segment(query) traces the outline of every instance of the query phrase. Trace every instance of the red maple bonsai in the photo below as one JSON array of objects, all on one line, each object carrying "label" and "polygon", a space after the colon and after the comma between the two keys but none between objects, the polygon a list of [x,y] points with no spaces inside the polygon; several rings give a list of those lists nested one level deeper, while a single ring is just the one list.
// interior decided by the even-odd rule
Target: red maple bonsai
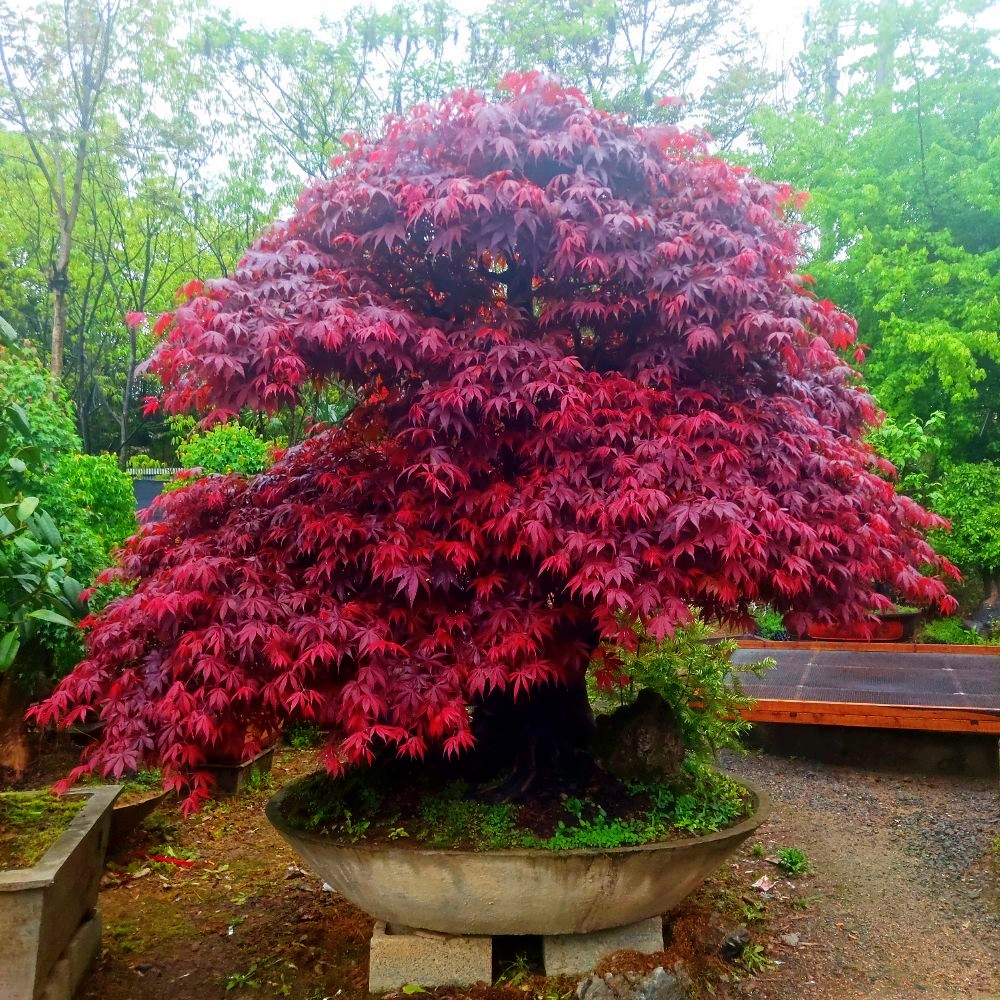
[{"label": "red maple bonsai", "polygon": [[250,756],[260,736],[293,719],[313,721],[333,731],[326,761],[333,772],[386,746],[412,757],[469,750],[490,700],[529,728],[507,738],[543,754],[574,733],[586,711],[583,674],[599,650],[633,642],[635,621],[662,638],[698,608],[707,616],[740,619],[754,600],[787,612],[790,623],[863,621],[890,604],[886,590],[916,602],[949,603],[940,573],[952,570],[924,541],[925,530],[943,523],[882,480],[861,433],[879,414],[842,354],[855,344],[855,322],[807,290],[808,278],[796,273],[797,229],[787,216],[793,193],[707,155],[700,139],[669,125],[641,128],[593,108],[574,90],[529,73],[507,79],[500,103],[466,91],[393,121],[377,143],[353,135],[332,179],[306,190],[291,218],[263,234],[230,277],[189,289],[188,300],[158,324],[164,337],[153,358],[168,412],[200,410],[209,422],[296,403],[306,384],[338,379],[363,400],[339,427],[319,431],[258,477],[212,476],[169,494],[107,575],[136,585],[89,622],[88,656],[34,712],[38,721],[70,724],[98,711],[105,733],[78,770],[113,775],[155,761],[193,807],[211,788],[199,766],[226,748]]}]

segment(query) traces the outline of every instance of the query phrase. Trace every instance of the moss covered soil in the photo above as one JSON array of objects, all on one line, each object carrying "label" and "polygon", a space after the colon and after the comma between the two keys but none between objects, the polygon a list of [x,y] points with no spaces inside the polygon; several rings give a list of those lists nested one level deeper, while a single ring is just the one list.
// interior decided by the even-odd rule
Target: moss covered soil
[{"label": "moss covered soil", "polygon": [[67,828],[86,802],[82,797],[58,797],[46,792],[2,792],[0,796],[0,870],[14,870],[33,867]]},{"label": "moss covered soil", "polygon": [[387,761],[334,780],[322,771],[296,782],[283,802],[286,821],[299,829],[321,832],[342,843],[392,842],[400,846],[489,851],[520,848],[541,850],[606,849],[701,835],[729,827],[745,818],[752,811],[752,798],[742,785],[713,769],[689,760],[675,778],[659,783],[622,781],[594,766],[572,777],[564,773],[542,776],[526,803],[502,801],[495,783],[477,783],[471,776],[451,769]]}]

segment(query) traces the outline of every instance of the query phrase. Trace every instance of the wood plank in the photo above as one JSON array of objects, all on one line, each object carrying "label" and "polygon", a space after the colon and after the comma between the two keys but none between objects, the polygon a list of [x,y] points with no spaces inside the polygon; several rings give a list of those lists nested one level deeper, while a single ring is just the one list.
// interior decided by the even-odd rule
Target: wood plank
[{"label": "wood plank", "polygon": [[912,643],[875,642],[805,640],[801,641],[782,641],[753,638],[735,639],[738,648],[770,650],[775,649],[821,650],[887,653],[891,652],[906,653],[951,653],[1000,657],[1000,646]]},{"label": "wood plank", "polygon": [[[755,705],[766,705],[797,706],[809,711],[826,712],[844,711],[854,714],[863,714],[873,716],[886,716],[939,717],[960,714],[985,720],[1000,720],[1000,708],[957,707],[953,706],[872,704],[859,702],[842,702],[821,700],[776,699],[760,699],[755,701]],[[753,697],[752,692],[748,692],[748,697]]]},{"label": "wood plank", "polygon": [[1000,709],[959,709],[943,707],[870,705],[857,703],[805,702],[791,700],[761,699],[742,714],[748,721],[847,726],[871,728],[991,734],[1000,735]]}]

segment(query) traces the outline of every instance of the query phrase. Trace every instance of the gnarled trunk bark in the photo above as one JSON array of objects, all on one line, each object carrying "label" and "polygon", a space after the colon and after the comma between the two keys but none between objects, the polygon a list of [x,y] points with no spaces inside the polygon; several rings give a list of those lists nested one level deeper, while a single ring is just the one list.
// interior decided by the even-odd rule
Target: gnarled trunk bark
[{"label": "gnarled trunk bark", "polygon": [[471,727],[477,740],[476,757],[485,778],[492,781],[493,797],[500,801],[520,801],[526,797],[543,774],[559,773],[565,776],[588,769],[593,765],[588,752],[596,727],[585,684],[583,672],[570,684],[548,684],[534,688],[515,697],[512,689],[490,692],[475,708]]}]

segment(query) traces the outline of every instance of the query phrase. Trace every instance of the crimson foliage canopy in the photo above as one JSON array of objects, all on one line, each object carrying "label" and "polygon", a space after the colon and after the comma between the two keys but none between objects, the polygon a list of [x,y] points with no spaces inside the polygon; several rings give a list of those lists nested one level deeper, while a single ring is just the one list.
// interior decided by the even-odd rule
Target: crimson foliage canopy
[{"label": "crimson foliage canopy", "polygon": [[860,620],[889,603],[885,594],[948,605],[940,574],[952,570],[923,540],[926,529],[943,523],[884,482],[861,433],[879,414],[842,354],[856,343],[853,319],[813,295],[796,269],[797,229],[788,217],[792,193],[708,155],[699,139],[670,126],[638,127],[589,106],[580,93],[531,74],[508,79],[501,102],[463,91],[392,122],[377,143],[353,135],[332,179],[305,191],[292,217],[262,235],[230,278],[211,281],[159,324],[163,338],[150,365],[166,385],[162,403],[169,412],[199,410],[213,420],[295,404],[304,385],[338,379],[364,400],[339,427],[319,431],[258,477],[208,477],[162,499],[158,517],[125,546],[114,575],[136,586],[89,622],[88,656],[36,712],[38,720],[70,723],[98,710],[107,726],[83,767],[110,775],[155,760],[194,806],[210,789],[198,765],[224,751],[251,754],[262,736],[289,720],[315,720],[335,733],[326,759],[334,771],[389,743],[406,756],[471,747],[470,706],[494,688],[523,694],[546,682],[576,683],[599,648],[632,641],[636,619],[661,638],[698,607],[708,616],[740,617],[753,600],[787,611],[790,622]]}]

